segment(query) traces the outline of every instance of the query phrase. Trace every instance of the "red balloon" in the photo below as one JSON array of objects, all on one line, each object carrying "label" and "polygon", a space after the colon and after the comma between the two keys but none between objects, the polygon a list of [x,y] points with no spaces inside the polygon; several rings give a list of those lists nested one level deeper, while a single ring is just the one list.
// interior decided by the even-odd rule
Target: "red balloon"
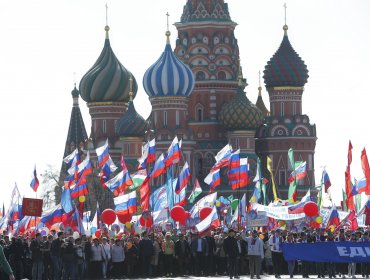
[{"label": "red balloon", "polygon": [[96,230],[94,234],[95,234],[95,237],[100,238],[101,236],[101,230],[99,229],[97,230]]},{"label": "red balloon", "polygon": [[115,214],[114,210],[111,209],[107,209],[103,211],[101,217],[103,222],[106,224],[110,225],[114,223],[116,219],[116,212]]},{"label": "red balloon", "polygon": [[310,217],[313,217],[318,215],[318,207],[316,203],[311,201],[309,202],[308,202],[304,205],[303,210],[306,215]]},{"label": "red balloon", "polygon": [[145,219],[141,216],[139,220],[141,226],[143,227],[150,228],[152,226],[153,222],[152,216],[150,219]]},{"label": "red balloon", "polygon": [[176,221],[180,221],[184,220],[186,213],[183,207],[177,205],[172,208],[170,214],[173,220]]},{"label": "red balloon", "polygon": [[124,213],[119,211],[117,212],[116,213],[117,217],[119,221],[123,224],[127,223],[125,222],[130,222],[132,218],[132,215],[129,213]]},{"label": "red balloon", "polygon": [[213,209],[210,207],[205,207],[201,209],[199,213],[200,219],[203,220],[211,213]]}]

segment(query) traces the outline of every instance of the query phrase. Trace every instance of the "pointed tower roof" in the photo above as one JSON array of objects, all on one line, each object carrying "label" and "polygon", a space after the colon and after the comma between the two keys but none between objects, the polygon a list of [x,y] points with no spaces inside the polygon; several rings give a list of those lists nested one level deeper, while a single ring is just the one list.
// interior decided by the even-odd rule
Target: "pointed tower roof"
[{"label": "pointed tower roof", "polygon": [[260,109],[264,117],[269,116],[270,114],[270,113],[266,107],[263,100],[262,95],[261,78],[261,74],[259,70],[259,82],[258,93],[258,97],[256,103],[257,108]]},{"label": "pointed tower roof", "polygon": [[80,143],[84,143],[88,138],[84,123],[80,109],[78,99],[79,101],[79,92],[75,86],[71,93],[73,100],[73,105],[70,120],[67,138],[66,141],[64,153],[64,157],[71,153],[74,149],[80,145]]},{"label": "pointed tower roof", "polygon": [[282,87],[286,86],[297,87],[303,87],[307,81],[308,77],[308,72],[307,67],[304,62],[293,48],[290,42],[287,34],[288,26],[285,24],[283,28],[284,32],[284,36],[279,48],[270,60],[265,67],[264,73],[263,77],[267,88],[272,87]]}]

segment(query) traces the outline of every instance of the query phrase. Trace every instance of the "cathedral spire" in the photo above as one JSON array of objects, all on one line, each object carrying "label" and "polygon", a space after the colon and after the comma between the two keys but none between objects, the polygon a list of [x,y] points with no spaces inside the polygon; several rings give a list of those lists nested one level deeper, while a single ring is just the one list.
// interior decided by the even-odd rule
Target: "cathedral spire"
[{"label": "cathedral spire", "polygon": [[108,23],[108,6],[107,4],[105,5],[106,11],[106,23],[105,27],[106,35],[106,39],[109,39],[109,31],[110,29]]},{"label": "cathedral spire", "polygon": [[284,8],[284,24],[283,28],[284,32],[284,36],[287,36],[287,32],[288,28],[286,17],[287,19],[287,5],[285,2],[283,6]]},{"label": "cathedral spire", "polygon": [[169,16],[170,16],[168,12],[166,13],[167,21],[167,30],[165,34],[167,38],[166,43],[169,44],[170,44],[170,38],[171,32],[169,30]]}]

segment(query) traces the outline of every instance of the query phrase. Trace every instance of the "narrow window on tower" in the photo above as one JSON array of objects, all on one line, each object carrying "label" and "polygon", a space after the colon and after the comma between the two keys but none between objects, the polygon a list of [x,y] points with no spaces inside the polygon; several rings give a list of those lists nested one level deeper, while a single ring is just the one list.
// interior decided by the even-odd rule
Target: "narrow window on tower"
[{"label": "narrow window on tower", "polygon": [[108,132],[107,131],[106,122],[106,120],[103,120],[102,125],[103,134],[104,133]]},{"label": "narrow window on tower", "polygon": [[180,119],[179,113],[178,109],[177,111],[176,109],[176,126],[179,126],[180,124],[180,120],[179,117]]},{"label": "narrow window on tower", "polygon": [[297,103],[293,102],[293,115],[294,115],[298,114],[296,112],[296,104]]},{"label": "narrow window on tower", "polygon": [[281,111],[281,117],[284,117],[284,104],[285,103],[281,102],[281,109],[280,107]]},{"label": "narrow window on tower", "polygon": [[275,114],[275,103],[273,103],[271,107],[271,112],[274,117]]},{"label": "narrow window on tower", "polygon": [[163,124],[166,128],[168,124],[167,115],[167,111],[162,112],[164,113],[163,118]]},{"label": "narrow window on tower", "polygon": [[281,186],[285,186],[286,184],[286,171],[284,170],[279,170],[279,185]]}]

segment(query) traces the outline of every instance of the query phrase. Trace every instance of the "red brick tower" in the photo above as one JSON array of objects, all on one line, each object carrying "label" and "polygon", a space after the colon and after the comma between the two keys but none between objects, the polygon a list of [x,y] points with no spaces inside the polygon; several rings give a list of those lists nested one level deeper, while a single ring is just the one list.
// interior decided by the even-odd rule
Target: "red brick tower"
[{"label": "red brick tower", "polygon": [[178,37],[175,50],[176,55],[186,64],[190,67],[195,77],[195,87],[189,98],[188,125],[192,132],[192,140],[196,141],[195,150],[193,157],[193,165],[194,175],[201,178],[205,176],[213,164],[214,156],[228,141],[225,130],[219,120],[219,114],[223,105],[228,102],[235,96],[238,85],[237,80],[239,52],[237,41],[234,35],[236,24],[230,17],[227,4],[222,0],[188,0],[184,8],[181,20],[175,24],[178,31]]},{"label": "red brick tower", "polygon": [[308,74],[307,67],[304,62],[294,50],[288,38],[287,32],[288,26],[284,24],[284,36],[279,48],[270,60],[265,67],[264,78],[270,101],[270,116],[266,117],[264,123],[256,130],[256,153],[261,157],[263,167],[266,167],[266,157],[269,156],[272,160],[273,164],[272,168],[277,188],[280,192],[281,198],[287,198],[286,194],[288,185],[287,180],[292,170],[289,162],[287,153],[290,147],[295,151],[295,161],[307,161],[307,177],[299,182],[297,190],[301,196],[307,188],[315,185],[314,170],[314,158],[316,139],[316,127],[310,123],[309,117],[302,113],[302,97],[305,83],[307,82]]}]

